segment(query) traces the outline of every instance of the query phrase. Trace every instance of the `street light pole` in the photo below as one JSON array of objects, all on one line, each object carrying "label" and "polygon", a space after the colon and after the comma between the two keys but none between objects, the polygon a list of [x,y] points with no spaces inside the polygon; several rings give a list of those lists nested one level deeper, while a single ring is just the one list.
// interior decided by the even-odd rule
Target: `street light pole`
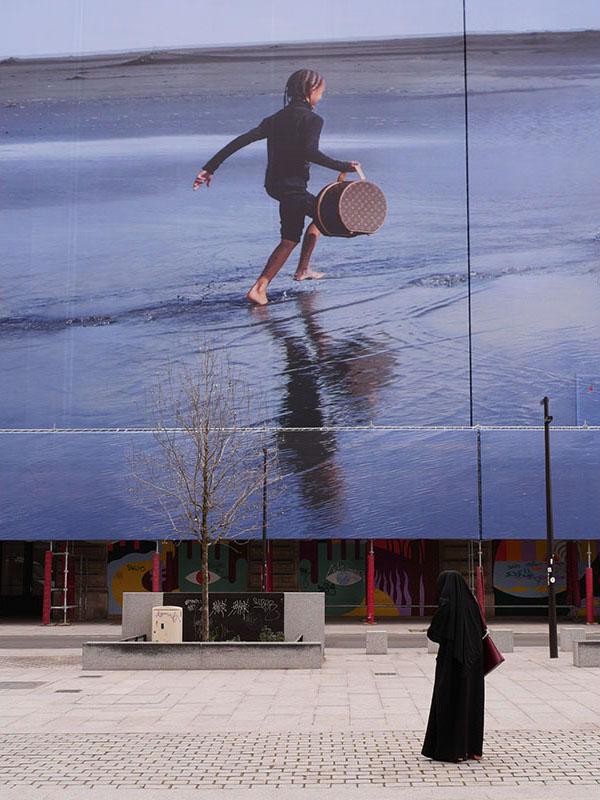
[{"label": "street light pole", "polygon": [[554,542],[551,473],[550,456],[550,424],[554,418],[549,415],[548,397],[544,397],[540,403],[544,408],[545,472],[546,506],[547,540],[547,556],[548,560],[547,571],[548,599],[549,643],[550,658],[558,658],[557,625],[556,600],[556,578],[554,572]]}]

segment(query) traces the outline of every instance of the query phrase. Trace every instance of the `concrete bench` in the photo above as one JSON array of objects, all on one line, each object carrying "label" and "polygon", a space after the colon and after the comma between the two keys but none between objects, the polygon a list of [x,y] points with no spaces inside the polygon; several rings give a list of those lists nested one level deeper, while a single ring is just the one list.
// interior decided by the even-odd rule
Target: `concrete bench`
[{"label": "concrete bench", "polygon": [[600,667],[600,637],[599,639],[573,640],[573,664],[577,667]]},{"label": "concrete bench", "polygon": [[576,626],[561,626],[560,631],[560,651],[573,652],[573,642],[578,641],[585,640],[588,632],[588,629],[583,625],[578,625]]},{"label": "concrete bench", "polygon": [[[491,636],[494,643],[503,654],[514,652],[514,629],[490,627],[489,630]],[[427,653],[437,653],[439,647],[437,643],[433,642],[428,639]]]},{"label": "concrete bench", "polygon": [[514,629],[490,627],[488,629],[494,643],[503,654],[514,652]]},{"label": "concrete bench", "polygon": [[368,629],[366,632],[366,654],[387,654],[388,648],[388,636],[387,631],[378,629]]}]

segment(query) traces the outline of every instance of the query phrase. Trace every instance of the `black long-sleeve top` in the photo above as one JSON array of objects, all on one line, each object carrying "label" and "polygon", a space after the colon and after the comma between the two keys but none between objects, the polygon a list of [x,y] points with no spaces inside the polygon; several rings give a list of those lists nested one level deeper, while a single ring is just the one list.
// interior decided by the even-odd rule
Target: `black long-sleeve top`
[{"label": "black long-sleeve top", "polygon": [[306,188],[310,176],[309,167],[310,162],[341,172],[352,171],[354,167],[348,162],[334,159],[319,151],[319,140],[324,120],[316,114],[309,103],[301,100],[293,100],[284,108],[261,121],[259,125],[231,141],[207,162],[202,168],[212,174],[225,159],[240,149],[255,141],[267,138],[268,161],[265,178],[265,186],[267,190],[276,192],[290,188]]}]

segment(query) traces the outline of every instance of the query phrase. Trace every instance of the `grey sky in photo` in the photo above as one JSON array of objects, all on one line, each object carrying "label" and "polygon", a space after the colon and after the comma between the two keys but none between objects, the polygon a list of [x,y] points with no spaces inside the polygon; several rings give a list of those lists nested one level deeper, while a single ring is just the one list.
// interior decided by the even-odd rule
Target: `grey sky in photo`
[{"label": "grey sky in photo", "polygon": [[[462,0],[299,0],[0,0],[0,56],[69,55],[115,51],[246,43],[394,37],[456,33],[462,31]],[[600,28],[600,0],[467,0],[468,29],[475,32],[564,30]]]}]

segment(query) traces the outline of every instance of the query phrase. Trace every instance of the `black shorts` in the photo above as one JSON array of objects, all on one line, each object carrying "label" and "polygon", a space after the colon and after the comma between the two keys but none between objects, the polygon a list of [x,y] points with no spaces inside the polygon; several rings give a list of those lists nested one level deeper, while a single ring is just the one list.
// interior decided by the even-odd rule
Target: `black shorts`
[{"label": "black shorts", "polygon": [[267,193],[273,198],[279,201],[279,206],[281,226],[281,238],[298,243],[301,239],[306,217],[313,219],[316,215],[316,208],[317,198],[304,189],[273,190],[267,189]]}]

